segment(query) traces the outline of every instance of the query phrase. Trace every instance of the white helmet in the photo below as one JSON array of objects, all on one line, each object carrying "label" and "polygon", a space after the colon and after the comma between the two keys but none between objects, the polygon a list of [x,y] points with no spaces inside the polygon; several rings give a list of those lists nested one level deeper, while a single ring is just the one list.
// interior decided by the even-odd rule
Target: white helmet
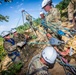
[{"label": "white helmet", "polygon": [[40,15],[45,13],[41,11],[40,14]]},{"label": "white helmet", "polygon": [[11,29],[11,33],[13,33],[17,31],[15,30],[17,29],[13,28]]},{"label": "white helmet", "polygon": [[46,6],[50,1],[51,3],[51,0],[43,0],[42,4],[42,8]]},{"label": "white helmet", "polygon": [[4,37],[9,34],[11,34],[7,31],[3,31],[1,34],[2,37]]},{"label": "white helmet", "polygon": [[42,56],[44,59],[46,61],[51,64],[53,64],[55,62],[57,55],[57,54],[56,50],[52,47],[46,47],[42,52]]}]

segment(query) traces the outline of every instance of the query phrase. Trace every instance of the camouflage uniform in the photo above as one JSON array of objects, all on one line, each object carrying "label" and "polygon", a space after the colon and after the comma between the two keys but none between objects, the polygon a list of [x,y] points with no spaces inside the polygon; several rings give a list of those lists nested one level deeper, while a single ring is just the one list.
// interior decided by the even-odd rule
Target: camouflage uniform
[{"label": "camouflage uniform", "polygon": [[[20,55],[16,48],[17,48],[17,45],[16,44],[15,45],[12,45],[12,43],[8,42],[8,41],[4,40],[3,46],[7,53],[10,59],[11,57],[12,61],[14,61],[14,62],[20,62]],[[13,52],[17,54],[12,54]],[[10,39],[11,40],[11,39]],[[12,55],[11,55],[12,54]],[[15,59],[14,58],[15,58]],[[14,59],[14,60],[13,59]]]},{"label": "camouflage uniform", "polygon": [[44,18],[45,19],[41,19],[41,24],[44,28],[46,31],[48,29],[47,22],[46,24],[46,19]]},{"label": "camouflage uniform", "polygon": [[69,21],[72,21],[73,19],[73,15],[74,11],[76,8],[76,0],[71,0],[71,1],[68,6],[68,17]]},{"label": "camouflage uniform", "polygon": [[51,11],[47,14],[46,19],[47,24],[48,23],[53,22],[58,22],[60,18],[60,13],[57,8],[53,8],[53,7],[49,10]]},{"label": "camouflage uniform", "polygon": [[[17,33],[17,36],[13,36],[13,40],[14,39],[16,43],[20,42],[24,41],[22,42],[26,42],[26,39],[24,34]],[[25,49],[27,49],[25,44],[23,47],[17,49],[20,51],[20,52],[23,59],[25,59],[25,58],[28,54],[28,50]]]},{"label": "camouflage uniform", "polygon": [[[46,16],[46,20],[47,24],[49,27],[52,33],[53,31],[55,35],[52,36],[58,35],[56,34],[57,30],[55,27],[58,27],[58,24],[60,26],[61,25],[60,18],[60,13],[57,8],[52,7]],[[56,26],[53,26],[54,25]]]},{"label": "camouflage uniform", "polygon": [[13,40],[14,39],[16,43],[23,41],[26,41],[26,39],[24,35],[19,33],[17,33],[17,36],[13,36]]},{"label": "camouflage uniform", "polygon": [[[41,54],[37,54],[39,55],[34,56],[28,66],[28,73],[31,75],[50,75],[48,72],[48,66],[44,65],[40,60],[41,56]],[[46,69],[45,71],[43,68],[44,66]],[[34,71],[35,73],[33,73]],[[36,72],[36,71],[37,71],[38,72]]]}]

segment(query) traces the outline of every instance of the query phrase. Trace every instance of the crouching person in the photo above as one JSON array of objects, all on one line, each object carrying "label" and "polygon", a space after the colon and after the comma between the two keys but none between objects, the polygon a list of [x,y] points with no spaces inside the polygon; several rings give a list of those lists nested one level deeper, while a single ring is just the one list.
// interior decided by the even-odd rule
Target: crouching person
[{"label": "crouching person", "polygon": [[[60,46],[63,46],[62,44],[66,45],[65,44],[65,42],[57,39],[57,38],[52,37],[52,34],[51,36],[48,32],[46,35],[49,41],[52,46],[60,55],[65,56],[69,55],[70,53],[70,48],[66,48],[68,49],[64,50],[64,46],[63,48]],[[63,50],[65,51],[61,51],[60,52],[60,48]]]},{"label": "crouching person", "polygon": [[57,54],[56,50],[52,47],[47,47],[40,53],[42,54],[39,54],[33,57],[28,66],[28,74],[26,75],[50,75],[50,72],[49,74],[48,69],[52,69],[54,66],[57,55]]},{"label": "crouching person", "polygon": [[[18,33],[16,29],[14,27],[13,29],[12,27],[11,32],[13,35],[13,39],[14,39],[16,44],[20,42],[26,42],[26,44],[24,44],[24,47],[23,45],[20,49],[19,47],[19,52],[20,52],[23,59],[27,57],[28,57],[29,53],[29,50],[27,50],[26,45],[28,41],[30,37],[27,35],[22,33]],[[25,62],[27,60],[26,58]]]},{"label": "crouching person", "polygon": [[21,46],[20,42],[19,44],[18,42],[16,45],[14,39],[10,37],[10,33],[7,31],[3,31],[1,34],[1,35],[4,39],[3,44],[3,46],[7,53],[9,58],[13,61],[11,62],[18,63],[16,62],[21,62],[21,59],[20,54],[17,49],[17,46]]}]

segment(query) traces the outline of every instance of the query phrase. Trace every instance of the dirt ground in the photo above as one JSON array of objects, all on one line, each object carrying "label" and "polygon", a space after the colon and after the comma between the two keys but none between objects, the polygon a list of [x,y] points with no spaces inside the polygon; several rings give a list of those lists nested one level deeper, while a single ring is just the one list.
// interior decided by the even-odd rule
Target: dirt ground
[{"label": "dirt ground", "polygon": [[65,73],[63,67],[61,66],[57,63],[56,63],[53,69],[50,70],[51,74],[52,75],[65,75]]},{"label": "dirt ground", "polygon": [[[50,46],[50,45],[47,45],[45,44],[45,45],[33,45],[33,48],[31,48],[31,50],[29,49],[30,50],[30,53],[32,53],[30,54],[31,56],[29,56],[29,59],[28,62],[26,62],[26,65],[28,65],[28,64],[31,61],[31,59],[34,56],[39,53],[47,46]],[[65,73],[63,67],[60,64],[57,63],[57,61],[53,69],[49,70],[51,72],[51,75],[65,75]],[[45,35],[44,36],[42,36],[43,34],[40,34],[37,32],[39,38],[37,38],[36,40],[34,40],[32,42],[37,40],[39,40],[39,41],[44,41],[44,38],[46,41],[47,39],[45,39]],[[74,62],[71,62],[75,64]],[[27,68],[28,66],[25,67]],[[30,47],[29,48],[30,48]],[[31,54],[32,54],[32,55]]]},{"label": "dirt ground", "polygon": [[[26,64],[25,65],[22,69],[20,73],[17,74],[19,75],[24,75],[23,72],[24,74],[27,70],[28,65],[32,57],[41,52],[46,46],[51,46],[48,44],[49,45],[43,44],[45,45],[38,45],[34,44],[31,46],[30,44],[27,48],[29,51],[29,56],[27,57],[28,61],[24,63]],[[50,70],[51,74],[52,75],[65,75],[65,73],[63,67],[56,62],[56,63],[53,69]],[[46,39],[44,34],[43,36],[42,32],[41,35],[38,31],[37,33],[38,37],[36,40],[32,40],[31,42],[38,41],[38,40],[42,42],[44,42],[44,40],[47,41],[47,37]],[[71,63],[74,63],[72,60]],[[5,59],[6,61],[8,60],[6,59]]]}]

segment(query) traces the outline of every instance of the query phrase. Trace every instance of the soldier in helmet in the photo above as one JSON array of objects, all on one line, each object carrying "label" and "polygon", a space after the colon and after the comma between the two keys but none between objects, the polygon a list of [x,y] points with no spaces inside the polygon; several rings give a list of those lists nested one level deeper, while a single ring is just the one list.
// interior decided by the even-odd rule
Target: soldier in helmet
[{"label": "soldier in helmet", "polygon": [[[19,47],[19,50],[23,59],[24,60],[27,56],[29,52],[26,48],[27,41],[29,37],[29,36],[19,33],[17,31],[14,27],[13,29],[12,27],[11,32],[13,35],[13,39],[14,39],[16,43],[24,41],[22,42],[26,42],[25,43],[20,49]],[[27,59],[26,58],[26,60],[27,60]]]},{"label": "soldier in helmet", "polygon": [[17,47],[20,46],[21,47],[24,43],[25,42],[18,43],[16,44],[14,39],[10,37],[10,33],[7,31],[3,31],[1,34],[1,35],[4,39],[3,46],[7,53],[9,58],[12,58],[10,59],[14,62],[20,62],[21,61],[21,57],[19,51],[18,52]]},{"label": "soldier in helmet", "polygon": [[[49,27],[52,33],[54,33],[53,36],[58,37],[58,34],[56,33],[57,32],[57,29],[56,28],[57,28],[57,24],[59,26],[61,25],[61,21],[60,21],[60,13],[57,8],[55,8],[52,6],[52,1],[51,0],[43,0],[43,2],[42,2],[42,9],[44,9],[46,12],[48,12],[45,18],[46,18],[46,22],[47,22],[47,24]],[[54,26],[53,26],[54,25]],[[56,27],[56,28],[55,28]],[[60,36],[59,37],[60,37]]]},{"label": "soldier in helmet", "polygon": [[47,32],[48,28],[45,17],[44,12],[40,12],[41,22],[42,27],[43,25],[44,30],[46,30]]},{"label": "soldier in helmet", "polygon": [[46,19],[47,23],[52,23],[50,22],[55,23],[53,22],[57,23],[60,19],[60,13],[56,7],[55,9],[52,5],[52,1],[50,0],[43,0],[42,5],[42,9],[43,9],[47,12],[49,13],[47,14]]},{"label": "soldier in helmet", "polygon": [[50,75],[50,72],[49,74],[48,69],[52,69],[54,67],[55,61],[57,57],[57,53],[53,47],[46,47],[41,53],[33,57],[28,66],[28,71],[29,75]]},{"label": "soldier in helmet", "polygon": [[13,29],[12,27],[11,32],[13,35],[13,37],[16,43],[23,41],[25,41],[30,37],[28,36],[23,35],[25,34],[18,33],[16,29],[14,27]]}]

